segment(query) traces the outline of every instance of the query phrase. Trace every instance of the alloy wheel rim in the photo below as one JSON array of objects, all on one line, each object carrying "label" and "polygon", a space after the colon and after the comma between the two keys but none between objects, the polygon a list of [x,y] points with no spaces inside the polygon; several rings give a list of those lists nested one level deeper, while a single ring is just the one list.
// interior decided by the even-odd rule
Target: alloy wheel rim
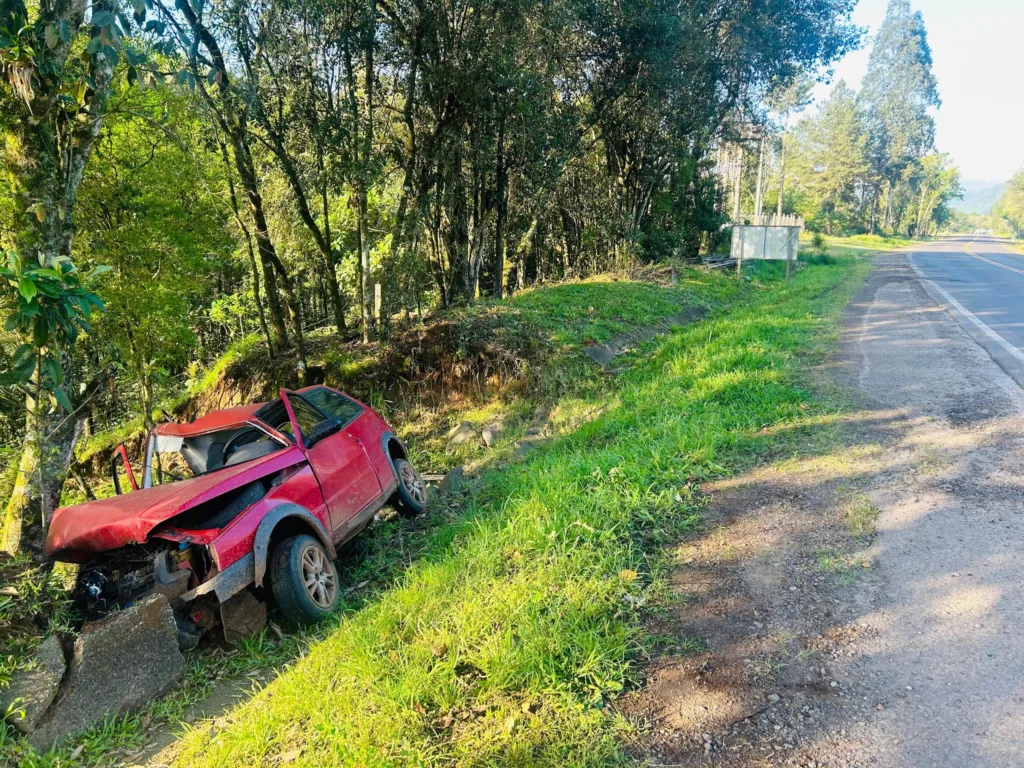
[{"label": "alloy wheel rim", "polygon": [[302,576],[305,589],[315,604],[320,608],[327,609],[332,608],[337,592],[337,585],[334,571],[329,562],[325,553],[318,547],[311,545],[304,550],[301,557]]},{"label": "alloy wheel rim", "polygon": [[403,464],[401,469],[402,483],[406,490],[416,503],[421,505],[425,504],[426,498],[426,489],[423,480],[411,465],[407,464]]}]

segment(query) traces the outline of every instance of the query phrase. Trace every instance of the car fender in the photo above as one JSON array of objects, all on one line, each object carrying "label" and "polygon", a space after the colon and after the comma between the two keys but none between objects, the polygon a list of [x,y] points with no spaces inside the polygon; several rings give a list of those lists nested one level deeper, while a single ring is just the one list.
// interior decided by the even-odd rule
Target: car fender
[{"label": "car fender", "polygon": [[389,431],[384,431],[381,435],[381,447],[383,454],[387,457],[394,479],[398,480],[398,474],[394,464],[394,460],[391,456],[388,450],[388,445],[389,441],[394,440],[400,447],[403,453],[408,457],[408,452],[403,442],[393,433]]},{"label": "car fender", "polygon": [[253,545],[254,565],[254,582],[256,586],[261,586],[266,572],[270,544],[273,533],[278,524],[282,521],[289,518],[297,518],[308,524],[325,548],[332,559],[336,558],[336,551],[331,538],[321,522],[308,510],[296,504],[286,503],[275,507],[265,515],[258,526]]}]

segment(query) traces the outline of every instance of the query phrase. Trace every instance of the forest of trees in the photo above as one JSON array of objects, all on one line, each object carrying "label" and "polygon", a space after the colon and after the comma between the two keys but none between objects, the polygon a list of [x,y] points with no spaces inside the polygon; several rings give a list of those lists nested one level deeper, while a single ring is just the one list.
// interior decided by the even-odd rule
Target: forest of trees
[{"label": "forest of trees", "polygon": [[972,226],[976,224],[996,230],[998,234],[1005,234],[1017,239],[1024,237],[1024,169],[1017,171],[1008,183],[1006,189],[996,204],[990,217],[976,217],[978,222],[972,222]]},{"label": "forest of trees", "polygon": [[742,146],[739,181],[748,192],[774,159],[777,183],[767,185],[780,212],[798,213],[822,231],[933,231],[958,187],[958,174],[933,147],[932,109],[938,100],[923,23],[906,0],[893,0],[860,95],[840,83],[819,111],[774,139],[807,104],[808,82],[860,43],[861,32],[849,22],[854,0],[692,0],[547,0],[537,3],[502,0],[8,0],[0,6],[0,116],[5,174],[0,182],[0,303],[5,321],[0,339],[0,457],[16,476],[4,519],[4,546],[35,549],[73,461],[75,446],[101,401],[109,418],[151,417],[155,400],[174,392],[232,345],[259,345],[277,359],[292,360],[297,384],[307,379],[306,336],[322,329],[369,343],[385,343],[396,326],[427,311],[505,295],[539,282],[584,276],[640,261],[693,259],[718,245],[731,212],[721,174],[724,158]]},{"label": "forest of trees", "polygon": [[[941,105],[922,13],[913,11],[908,0],[891,1],[884,23],[874,40],[867,72],[859,93],[842,81],[836,83],[828,97],[817,106],[816,111],[775,140],[774,173],[781,181],[767,189],[766,198],[779,200],[778,190],[784,190],[778,210],[801,214],[811,229],[829,234],[868,233],[931,235],[944,225],[952,214],[947,204],[962,194],[959,171],[948,156],[935,150],[933,110]],[[806,78],[797,80],[773,105],[777,124],[787,124],[793,112],[806,107],[813,83]]]}]

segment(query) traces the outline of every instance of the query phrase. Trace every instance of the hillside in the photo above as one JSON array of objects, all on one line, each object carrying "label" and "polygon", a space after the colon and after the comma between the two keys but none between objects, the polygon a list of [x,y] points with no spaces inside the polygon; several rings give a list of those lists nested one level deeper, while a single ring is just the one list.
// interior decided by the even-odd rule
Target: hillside
[{"label": "hillside", "polygon": [[962,199],[950,202],[950,207],[955,210],[970,214],[983,215],[989,214],[1006,189],[1007,185],[1005,182],[1000,184],[971,189],[970,185],[964,185],[967,189]]}]

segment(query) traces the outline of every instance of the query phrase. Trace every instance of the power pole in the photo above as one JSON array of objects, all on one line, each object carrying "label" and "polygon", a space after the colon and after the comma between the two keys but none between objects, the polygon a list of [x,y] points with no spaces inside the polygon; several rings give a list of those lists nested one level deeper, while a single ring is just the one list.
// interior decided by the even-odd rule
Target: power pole
[{"label": "power pole", "polygon": [[755,196],[755,224],[760,224],[761,220],[763,203],[763,181],[765,140],[763,135],[760,142],[758,168]]},{"label": "power pole", "polygon": [[743,145],[738,145],[737,152],[737,158],[735,162],[735,173],[733,198],[733,222],[739,222],[740,218],[742,177],[744,153]]}]

